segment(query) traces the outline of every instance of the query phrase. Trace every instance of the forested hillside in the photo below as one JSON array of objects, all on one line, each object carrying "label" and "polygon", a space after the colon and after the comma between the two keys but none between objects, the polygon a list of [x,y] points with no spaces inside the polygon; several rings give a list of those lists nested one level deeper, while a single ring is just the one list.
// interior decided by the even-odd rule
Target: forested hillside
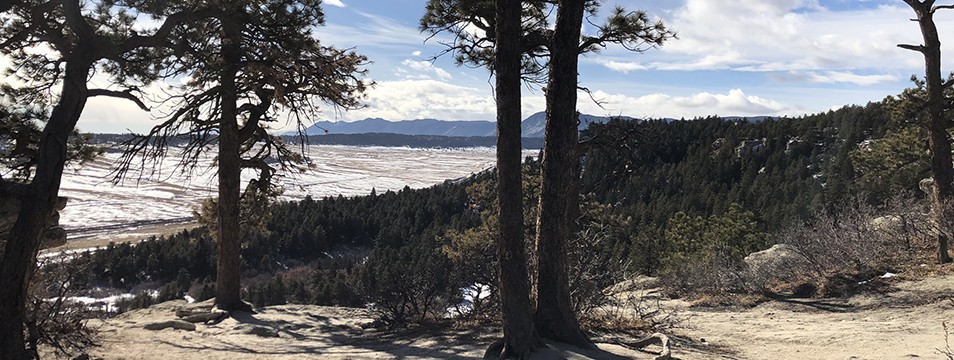
[{"label": "forested hillside", "polygon": [[635,268],[645,273],[655,273],[663,265],[661,261],[677,250],[666,230],[682,224],[670,224],[678,213],[680,220],[724,215],[731,208],[753,225],[748,231],[760,233],[755,249],[764,248],[774,241],[773,234],[797,222],[809,220],[816,213],[835,213],[841,205],[859,195],[872,204],[880,204],[904,190],[917,197],[917,181],[928,175],[926,161],[915,154],[908,177],[900,179],[881,175],[895,170],[890,163],[877,174],[871,162],[888,162],[895,159],[872,158],[868,153],[873,150],[888,151],[897,143],[879,140],[887,134],[895,134],[886,104],[871,103],[865,106],[850,106],[834,111],[794,119],[724,120],[716,117],[675,121],[614,121],[604,124],[592,124],[582,137],[587,149],[584,161],[583,194],[596,202],[609,205],[613,213],[631,218],[626,233],[629,238],[617,238],[618,254],[627,253]]},{"label": "forested hillside", "polygon": [[728,121],[713,117],[686,121],[615,121],[605,124],[592,124],[583,136],[588,149],[585,160],[584,192],[602,203],[613,204],[617,210],[638,219],[636,223],[659,226],[678,211],[707,216],[722,213],[734,202],[756,213],[762,230],[774,230],[788,222],[805,218],[814,210],[836,205],[847,196],[862,191],[854,182],[859,175],[850,157],[863,140],[883,137],[887,129],[888,115],[880,102],[865,106],[853,106],[830,112],[796,119],[768,119],[756,122],[742,120]]},{"label": "forested hillside", "polygon": [[[599,249],[588,249],[609,264],[617,264],[637,273],[658,274],[672,264],[692,257],[683,237],[702,234],[679,235],[709,222],[723,227],[721,245],[738,256],[767,247],[774,241],[773,235],[790,224],[809,220],[815,213],[834,212],[843,202],[863,193],[872,204],[885,201],[892,193],[870,191],[880,189],[916,189],[923,164],[904,182],[883,176],[874,181],[860,168],[871,169],[871,159],[864,154],[894,143],[879,139],[900,132],[892,127],[885,104],[873,103],[795,119],[725,120],[714,117],[693,120],[611,121],[605,124],[593,124],[580,136],[586,147],[583,164],[584,229],[599,229]],[[303,302],[329,305],[395,301],[394,296],[432,304],[435,297],[452,304],[456,290],[492,278],[493,267],[473,265],[494,262],[490,231],[496,223],[491,204],[493,173],[486,172],[463,181],[446,183],[429,188],[347,198],[310,199],[273,205],[264,228],[247,230],[242,248],[248,298],[259,305],[289,302]],[[91,264],[90,281],[96,285],[131,289],[141,283],[180,284],[164,292],[169,298],[184,294],[191,283],[194,297],[211,285],[213,243],[205,230],[198,230],[136,245],[116,245],[84,257]],[[535,164],[528,158],[525,189],[536,190]],[[385,285],[408,290],[407,296],[382,292]],[[534,212],[535,196],[527,196],[527,211]],[[399,274],[418,272],[413,281]],[[427,283],[427,274],[440,274]]]}]

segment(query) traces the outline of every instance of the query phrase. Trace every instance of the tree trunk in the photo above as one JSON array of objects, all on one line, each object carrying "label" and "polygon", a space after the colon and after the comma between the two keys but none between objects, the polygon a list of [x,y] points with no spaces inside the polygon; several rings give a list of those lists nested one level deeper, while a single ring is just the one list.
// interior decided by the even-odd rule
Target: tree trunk
[{"label": "tree trunk", "polygon": [[237,90],[235,81],[241,59],[241,29],[233,19],[222,17],[222,23],[224,34],[222,51],[226,63],[221,76],[222,98],[219,131],[218,178],[219,182],[217,257],[216,296],[215,304],[221,309],[229,311],[251,311],[250,306],[242,301],[240,296],[241,286],[240,278],[241,264],[241,235],[239,221],[240,212],[241,172],[241,154],[237,113]]},{"label": "tree trunk", "polygon": [[938,239],[938,263],[950,263],[952,259],[948,253],[948,234],[954,221],[954,211],[952,201],[954,197],[954,164],[952,164],[951,143],[948,133],[948,121],[945,116],[946,109],[945,88],[941,74],[941,54],[939,37],[933,18],[933,0],[923,2],[912,0],[905,0],[916,13],[924,43],[916,50],[922,53],[925,59],[925,79],[928,98],[925,108],[928,116],[925,126],[929,134],[929,145],[931,156],[931,169],[935,184],[932,195],[935,218],[939,228]]},{"label": "tree trunk", "polygon": [[542,166],[542,183],[538,210],[536,248],[537,263],[536,290],[536,310],[534,321],[541,336],[558,341],[583,347],[593,347],[583,334],[572,308],[568,286],[568,271],[566,257],[568,239],[576,235],[579,212],[579,176],[577,90],[578,49],[584,8],[584,0],[561,0],[559,5],[554,36],[552,40],[549,79],[546,91],[547,117]]},{"label": "tree trunk", "polygon": [[520,19],[522,6],[520,1],[497,0],[497,49],[494,67],[496,75],[497,146],[497,175],[498,205],[500,222],[497,240],[500,292],[503,314],[504,345],[500,356],[525,358],[536,348],[540,346],[540,340],[532,324],[529,280],[523,233],[523,218],[521,160],[521,87],[520,72],[521,68],[520,37]]},{"label": "tree trunk", "polygon": [[80,48],[67,62],[60,100],[54,108],[46,125],[39,144],[36,171],[15,223],[6,242],[3,260],[0,270],[0,353],[4,359],[27,359],[29,355],[25,350],[24,336],[25,304],[30,279],[35,266],[42,236],[47,227],[49,217],[55,206],[66,160],[68,139],[82,112],[87,99],[87,77],[92,66],[89,48]]}]

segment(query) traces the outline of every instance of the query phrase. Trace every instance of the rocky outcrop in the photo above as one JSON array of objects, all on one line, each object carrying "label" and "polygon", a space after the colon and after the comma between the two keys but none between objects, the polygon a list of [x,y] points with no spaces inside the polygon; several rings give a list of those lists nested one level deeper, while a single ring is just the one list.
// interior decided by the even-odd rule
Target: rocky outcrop
[{"label": "rocky outcrop", "polygon": [[[0,192],[0,256],[2,256],[5,243],[10,231],[14,225],[19,214],[22,203],[20,198],[12,194]],[[59,212],[63,210],[68,202],[68,198],[64,197],[58,197],[57,202],[49,218],[48,227],[44,232],[41,244],[41,249],[50,248],[60,246],[66,243],[67,235],[66,231],[59,225]]]}]

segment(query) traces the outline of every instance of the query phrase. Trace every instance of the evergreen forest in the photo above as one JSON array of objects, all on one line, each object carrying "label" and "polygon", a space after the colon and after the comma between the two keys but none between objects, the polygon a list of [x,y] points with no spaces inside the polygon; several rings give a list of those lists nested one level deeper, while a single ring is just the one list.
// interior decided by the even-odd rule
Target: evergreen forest
[{"label": "evergreen forest", "polygon": [[[664,275],[713,251],[738,261],[747,254],[770,247],[789,226],[813,222],[819,215],[838,214],[842,206],[857,206],[856,199],[875,207],[900,194],[919,198],[918,181],[928,174],[923,148],[901,136],[911,129],[892,120],[890,98],[885,101],[798,118],[726,119],[715,117],[687,120],[614,120],[590,125],[580,136],[584,148],[582,182],[583,231],[577,238],[586,256],[571,256],[571,261],[585,266],[617,269],[629,274]],[[494,298],[473,297],[474,292],[495,290],[493,231],[496,225],[492,170],[468,178],[418,190],[406,189],[350,198],[336,197],[272,203],[258,225],[243,228],[242,259],[245,298],[259,306],[289,303],[353,306],[375,303],[386,319],[400,324],[465,302],[475,314],[496,307]],[[204,226],[135,244],[117,244],[77,257],[72,264],[84,264],[82,281],[88,288],[103,287],[132,291],[159,288],[159,297],[141,295],[121,305],[122,310],[189,295],[198,300],[211,297],[215,270],[213,237]],[[524,161],[525,231],[532,234],[540,163],[529,157]],[[906,171],[898,170],[897,162],[878,153],[889,150],[912,159]],[[619,279],[605,279],[604,287]]]}]

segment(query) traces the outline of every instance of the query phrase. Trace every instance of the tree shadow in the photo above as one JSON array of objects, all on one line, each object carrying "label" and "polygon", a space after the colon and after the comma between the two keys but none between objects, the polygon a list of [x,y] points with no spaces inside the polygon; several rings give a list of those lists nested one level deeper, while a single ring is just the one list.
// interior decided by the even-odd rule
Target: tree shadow
[{"label": "tree shadow", "polygon": [[808,299],[792,295],[778,294],[774,293],[767,296],[772,300],[788,304],[799,305],[833,313],[845,313],[857,310],[854,305],[847,304],[843,304],[831,301],[832,300],[822,300]]},{"label": "tree shadow", "polygon": [[[306,358],[321,358],[325,357],[356,358],[379,356],[393,359],[424,358],[454,359],[473,358],[474,345],[488,343],[486,332],[479,328],[459,330],[442,325],[415,328],[401,331],[366,330],[333,322],[333,317],[302,311],[287,319],[269,318],[268,314],[234,313],[230,316],[238,324],[228,322],[206,326],[223,331],[230,336],[213,336],[203,337],[194,342],[175,342],[160,340],[161,344],[191,351],[206,351],[267,356],[298,356]],[[253,347],[247,339],[257,335],[247,332],[253,327],[262,327],[278,337],[263,336],[260,341],[265,346]],[[275,340],[274,344],[266,343]]]}]

